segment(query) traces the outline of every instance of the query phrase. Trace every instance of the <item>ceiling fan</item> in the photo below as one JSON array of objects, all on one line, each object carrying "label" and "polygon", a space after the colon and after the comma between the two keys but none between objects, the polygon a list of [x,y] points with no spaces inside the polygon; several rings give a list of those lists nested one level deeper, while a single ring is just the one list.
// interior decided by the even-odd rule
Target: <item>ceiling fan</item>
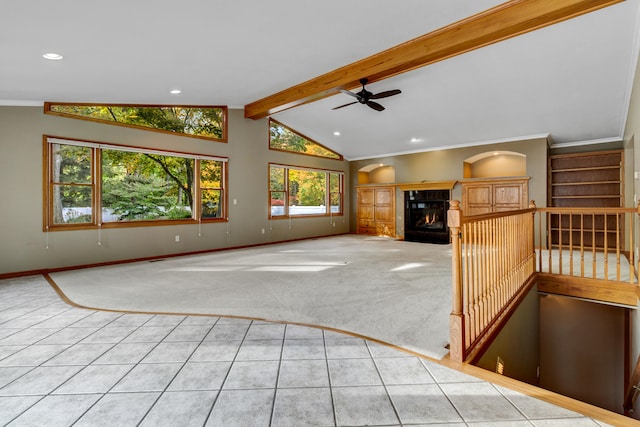
[{"label": "ceiling fan", "polygon": [[346,104],[335,107],[331,110],[339,109],[357,103],[365,104],[371,108],[378,111],[383,111],[385,108],[377,102],[371,101],[374,99],[386,98],[395,95],[400,94],[401,90],[397,89],[385,91],[375,94],[366,90],[365,86],[368,82],[368,78],[363,78],[358,81],[362,84],[362,90],[356,93],[345,90],[341,90],[342,93],[355,97],[357,100]]}]

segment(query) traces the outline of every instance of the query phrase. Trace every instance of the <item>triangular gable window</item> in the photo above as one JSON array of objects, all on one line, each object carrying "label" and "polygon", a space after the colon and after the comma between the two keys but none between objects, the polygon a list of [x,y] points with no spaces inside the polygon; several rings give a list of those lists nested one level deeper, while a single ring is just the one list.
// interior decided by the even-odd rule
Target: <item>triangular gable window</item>
[{"label": "triangular gable window", "polygon": [[297,153],[333,159],[342,160],[343,156],[306,137],[277,121],[270,118],[269,125],[269,135],[270,149]]}]

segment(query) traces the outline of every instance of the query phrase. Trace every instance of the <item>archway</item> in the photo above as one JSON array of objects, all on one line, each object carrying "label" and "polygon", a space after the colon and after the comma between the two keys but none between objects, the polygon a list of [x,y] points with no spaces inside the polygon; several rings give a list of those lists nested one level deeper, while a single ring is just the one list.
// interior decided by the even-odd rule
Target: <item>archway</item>
[{"label": "archway", "polygon": [[463,167],[463,176],[465,179],[470,178],[487,178],[517,176],[526,176],[526,155],[517,152],[509,151],[492,151],[490,152],[484,152],[465,159]]}]

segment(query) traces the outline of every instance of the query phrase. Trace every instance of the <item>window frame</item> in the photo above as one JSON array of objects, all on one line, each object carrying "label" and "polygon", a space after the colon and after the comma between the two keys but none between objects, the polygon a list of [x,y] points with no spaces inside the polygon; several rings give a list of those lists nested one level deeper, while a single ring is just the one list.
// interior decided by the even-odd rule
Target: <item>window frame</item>
[{"label": "window frame", "polygon": [[[344,216],[344,172],[337,170],[291,165],[271,162],[268,165],[268,219],[275,219],[300,218]],[[319,173],[325,173],[325,213],[321,214],[291,214],[289,208],[289,193],[290,195],[289,172],[292,169]],[[337,194],[330,191],[330,174],[337,174],[339,178],[339,189],[340,208],[339,212],[331,212],[331,194]],[[274,167],[284,169],[284,190],[272,190],[271,185],[271,171]],[[280,193],[284,193],[284,213],[281,215],[272,215],[272,192]]]},{"label": "window frame", "polygon": [[[344,160],[344,157],[340,154],[331,149],[299,132],[284,124],[270,117],[268,125],[269,133],[268,141],[270,150],[288,153],[298,154],[302,155],[309,156],[326,159],[342,161]],[[273,122],[280,126],[304,139],[312,143],[317,145],[326,150],[334,154],[339,157],[330,157],[317,154],[303,152],[284,149],[280,148],[276,148],[272,147],[271,140],[271,128]]]},{"label": "window frame", "polygon": [[[228,106],[200,105],[180,105],[158,104],[129,104],[107,103],[83,103],[61,102],[44,102],[44,113],[69,118],[112,125],[153,132],[206,140],[224,143],[228,143]],[[119,122],[61,112],[52,111],[51,107],[56,105],[63,106],[94,107],[128,107],[161,108],[192,108],[196,109],[201,108],[218,108],[222,110],[222,130],[223,134],[222,138],[174,132],[166,130]]]},{"label": "window frame", "polygon": [[[108,143],[47,135],[43,135],[43,231],[65,231],[85,229],[97,229],[157,226],[224,222],[228,222],[228,185],[229,161],[228,157],[198,154],[168,150],[150,149],[145,147]],[[188,158],[194,160],[193,183],[193,210],[191,218],[146,220],[116,221],[102,222],[102,149],[125,151],[140,153],[153,153],[159,155]],[[53,181],[53,144],[72,145],[88,147],[92,150],[91,160],[92,190],[93,194],[91,206],[92,210],[92,221],[83,223],[54,223],[54,187],[61,184]],[[222,188],[221,197],[222,208],[220,218],[202,218],[200,160],[222,161],[221,184]]]}]

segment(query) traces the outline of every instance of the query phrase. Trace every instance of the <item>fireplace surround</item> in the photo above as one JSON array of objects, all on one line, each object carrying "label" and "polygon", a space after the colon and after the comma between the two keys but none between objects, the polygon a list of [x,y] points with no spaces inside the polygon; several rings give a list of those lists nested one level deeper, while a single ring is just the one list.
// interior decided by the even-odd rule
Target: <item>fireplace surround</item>
[{"label": "fireplace surround", "polygon": [[449,208],[450,190],[441,190],[409,190],[404,192],[404,197],[405,207],[404,216],[405,222],[404,239],[408,241],[431,243],[446,244],[450,242],[449,229],[447,225],[447,211]]}]

